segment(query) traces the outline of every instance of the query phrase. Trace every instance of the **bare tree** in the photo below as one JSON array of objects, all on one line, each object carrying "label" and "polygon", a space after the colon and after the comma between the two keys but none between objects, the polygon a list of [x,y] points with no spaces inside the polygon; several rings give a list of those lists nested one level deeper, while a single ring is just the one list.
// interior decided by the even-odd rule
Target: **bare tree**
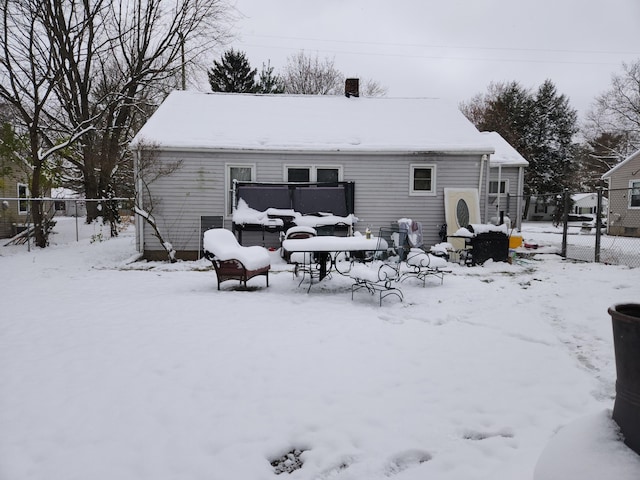
[{"label": "bare tree", "polygon": [[[228,7],[225,0],[115,0],[0,0],[1,16],[0,98],[10,105],[17,119],[15,131],[29,139],[26,152],[18,152],[30,168],[30,192],[33,197],[42,196],[44,175],[51,160],[63,157],[70,168],[67,177],[81,184],[87,199],[112,198],[120,186],[115,182],[124,166],[131,172],[131,160],[124,148],[132,136],[169,91],[178,85],[186,70],[226,37]],[[40,202],[34,203],[32,211],[37,246],[45,246],[44,216]],[[118,219],[116,209],[100,209],[96,202],[88,202],[88,222],[101,215],[112,222]]]},{"label": "bare tree", "polygon": [[[597,97],[588,115],[584,130],[585,135],[591,143],[609,157],[615,157],[619,162],[634,151],[640,148],[640,59],[630,64],[623,63],[623,73],[612,75],[611,88]],[[611,142],[601,142],[600,139],[609,139],[616,136],[621,141]]]},{"label": "bare tree", "polygon": [[369,79],[363,79],[361,82],[361,95],[367,97],[381,97],[387,95],[387,88],[375,80]]},{"label": "bare tree", "polygon": [[[47,6],[38,0],[2,0],[0,32],[1,39],[0,74],[0,99],[9,104],[12,111],[15,131],[26,139],[24,151],[14,152],[28,168],[31,197],[43,197],[49,163],[58,154],[71,145],[91,128],[89,124],[77,124],[62,131],[53,127],[51,122],[52,114],[49,110],[51,104],[55,102],[54,87],[61,78],[55,58],[55,52],[49,43],[46,24]],[[43,201],[33,201],[30,211],[34,225],[35,244],[40,247],[47,246],[47,236],[46,219]]]},{"label": "bare tree", "polygon": [[315,57],[307,56],[303,50],[287,58],[287,63],[282,76],[286,93],[291,94],[322,95],[337,95],[342,94],[343,89],[344,77],[342,73],[335,68],[334,61],[327,58],[321,61],[316,53]]},{"label": "bare tree", "polygon": [[[223,0],[125,0],[111,1],[103,0],[62,2],[50,0],[46,2],[48,23],[47,28],[57,70],[61,72],[55,91],[62,114],[59,129],[72,128],[90,123],[96,127],[77,149],[67,152],[66,158],[79,172],[87,198],[107,198],[115,190],[114,181],[120,169],[130,163],[125,147],[131,137],[170,90],[176,87],[187,66],[195,63],[199,57],[226,38],[227,7]],[[88,206],[87,222],[104,212],[98,211],[96,202],[90,202]],[[76,35],[79,28],[83,34]]]}]

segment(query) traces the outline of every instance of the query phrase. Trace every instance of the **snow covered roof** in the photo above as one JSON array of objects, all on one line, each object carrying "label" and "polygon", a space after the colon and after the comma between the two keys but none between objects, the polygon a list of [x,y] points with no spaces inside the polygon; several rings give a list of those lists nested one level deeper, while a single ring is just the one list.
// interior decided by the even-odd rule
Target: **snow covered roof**
[{"label": "snow covered roof", "polygon": [[574,202],[578,202],[585,199],[590,199],[597,198],[597,194],[593,193],[577,193],[579,194],[575,194],[571,195],[572,200],[574,200]]},{"label": "snow covered roof", "polygon": [[528,161],[497,132],[481,132],[481,133],[495,149],[495,153],[490,158],[490,167],[507,166],[528,166]]},{"label": "snow covered roof", "polygon": [[632,154],[624,160],[602,175],[601,179],[606,179],[611,177],[613,173],[615,173],[618,169],[640,157],[640,149]]},{"label": "snow covered roof", "polygon": [[210,93],[173,91],[132,140],[131,149],[147,144],[170,149],[227,149],[287,151],[350,152],[471,152],[483,154],[493,154],[493,148],[456,106],[438,99],[426,98],[348,98],[344,96],[278,95]]}]

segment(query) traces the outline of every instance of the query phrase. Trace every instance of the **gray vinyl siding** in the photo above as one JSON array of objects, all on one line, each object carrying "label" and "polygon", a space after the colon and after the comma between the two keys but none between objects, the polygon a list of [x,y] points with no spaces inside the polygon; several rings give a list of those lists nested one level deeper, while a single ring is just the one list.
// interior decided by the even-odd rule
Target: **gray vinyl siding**
[{"label": "gray vinyl siding", "polygon": [[629,208],[629,184],[630,180],[640,180],[640,151],[633,159],[620,166],[609,178],[609,218],[608,222],[609,228],[609,233],[613,235],[632,236],[640,236],[640,208]]},{"label": "gray vinyl siding", "polygon": [[[505,216],[509,217],[511,221],[511,225],[515,227],[517,225],[518,213],[518,199],[519,195],[518,188],[519,174],[520,170],[519,167],[503,167],[500,176],[501,180],[506,180],[508,184],[508,197],[502,196],[500,199],[500,208],[498,208],[497,196],[488,195],[488,207],[487,222],[493,217],[499,217],[500,211],[504,211]],[[490,173],[490,181],[498,181],[498,169],[493,167]]]},{"label": "gray vinyl siding", "polygon": [[[160,177],[149,186],[153,200],[144,199],[144,208],[151,211],[165,240],[170,242],[175,250],[198,252],[200,247],[200,216],[209,216],[224,215],[225,165],[224,159],[210,153],[189,152],[177,154],[163,152],[158,154],[158,161],[170,163],[179,160],[183,162],[179,168],[168,176]],[[144,251],[160,251],[162,247],[149,226],[144,225]]]},{"label": "gray vinyl siding", "polygon": [[[225,214],[225,164],[255,164],[255,182],[284,182],[284,165],[342,166],[343,180],[355,182],[355,215],[360,219],[355,230],[363,232],[368,225],[374,232],[404,216],[422,223],[425,246],[439,243],[438,231],[444,221],[444,188],[477,188],[481,183],[483,191],[485,183],[479,179],[481,155],[443,155],[421,154],[394,155],[366,154],[321,154],[234,152],[227,153],[209,152],[158,152],[158,160],[169,162],[181,159],[182,167],[170,175],[158,179],[150,186],[154,200],[153,213],[161,230],[177,251],[198,252],[200,247],[200,216],[224,215],[226,228],[231,228],[231,217]],[[410,196],[410,168],[412,164],[434,165],[436,194],[432,196]],[[144,252],[162,250],[151,229],[144,226]],[[247,245],[262,242],[261,235],[243,235],[243,243]],[[483,194],[479,211],[484,214]],[[510,182],[517,188],[517,178]]]},{"label": "gray vinyl siding", "polygon": [[[423,227],[423,237],[425,245],[433,245],[440,242],[438,234],[441,225],[445,222],[444,211],[444,188],[477,188],[479,181],[479,169],[480,157],[416,155],[409,156],[360,156],[353,159],[345,166],[345,179],[355,181],[355,213],[359,220],[357,230],[363,231],[369,225],[374,233],[381,227],[386,227],[400,218],[410,218],[421,223]],[[435,195],[418,196],[410,195],[410,166],[416,164],[435,165]]]}]

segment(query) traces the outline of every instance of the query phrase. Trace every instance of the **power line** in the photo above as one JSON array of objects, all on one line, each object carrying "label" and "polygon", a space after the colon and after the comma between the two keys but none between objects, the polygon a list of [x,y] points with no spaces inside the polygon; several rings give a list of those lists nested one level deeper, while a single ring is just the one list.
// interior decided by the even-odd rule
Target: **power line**
[{"label": "power line", "polygon": [[398,47],[430,48],[449,49],[480,50],[522,52],[557,53],[586,54],[613,55],[640,55],[640,51],[619,51],[597,50],[561,49],[528,48],[508,47],[489,47],[472,45],[439,45],[435,44],[403,43],[375,42],[371,41],[343,40],[326,39],[306,37],[294,37],[271,35],[262,35],[248,34],[247,37],[281,39],[281,40],[312,41],[330,43],[379,46]]},{"label": "power line", "polygon": [[[366,56],[405,58],[413,58],[439,60],[498,62],[528,63],[545,64],[589,65],[600,65],[604,66],[619,65],[619,62],[564,60],[557,60],[543,59],[545,60],[518,58],[520,59],[506,58],[465,57],[461,56],[435,55],[405,54],[399,53],[363,52],[312,48],[308,50],[311,50],[324,53]],[[275,46],[240,42],[240,44],[249,47],[255,47],[273,49],[297,51],[302,48],[287,46]]]}]

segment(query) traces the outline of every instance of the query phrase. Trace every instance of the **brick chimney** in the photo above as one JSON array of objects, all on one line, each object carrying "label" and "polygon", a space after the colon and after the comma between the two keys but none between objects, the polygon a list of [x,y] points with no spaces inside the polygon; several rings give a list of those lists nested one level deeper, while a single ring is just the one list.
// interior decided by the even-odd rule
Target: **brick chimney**
[{"label": "brick chimney", "polygon": [[359,78],[347,78],[345,81],[345,97],[359,97]]}]

